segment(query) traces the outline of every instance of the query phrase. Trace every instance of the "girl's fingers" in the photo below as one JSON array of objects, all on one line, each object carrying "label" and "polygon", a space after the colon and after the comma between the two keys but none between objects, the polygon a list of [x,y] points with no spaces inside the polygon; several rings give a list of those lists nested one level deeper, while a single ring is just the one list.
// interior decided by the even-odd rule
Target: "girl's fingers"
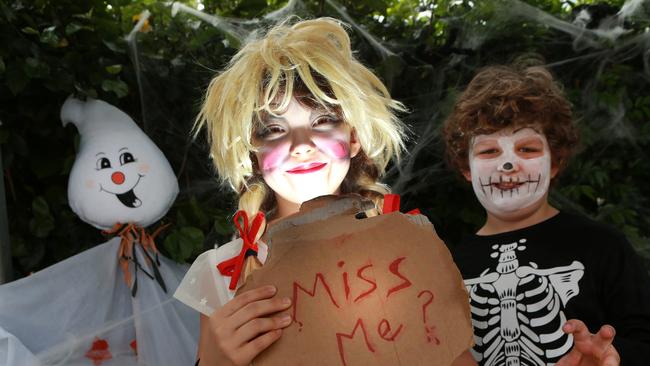
[{"label": "girl's fingers", "polygon": [[282,334],[282,329],[276,329],[265,333],[252,340],[246,344],[240,349],[243,360],[246,365],[250,363],[256,356],[267,348],[272,344],[279,339]]},{"label": "girl's fingers", "polygon": [[276,287],[269,285],[246,291],[235,297],[224,305],[221,309],[216,311],[223,317],[227,318],[245,306],[252,302],[270,298],[274,296],[276,292]]},{"label": "girl's fingers", "polygon": [[291,300],[287,298],[280,298],[274,297],[274,298],[259,300],[247,304],[232,315],[228,320],[235,328],[238,328],[257,318],[261,318],[285,310],[291,306]]},{"label": "girl's fingers", "polygon": [[240,346],[245,345],[253,340],[260,335],[278,329],[284,328],[290,325],[292,320],[290,316],[286,314],[265,318],[257,318],[250,321],[240,327],[235,333],[233,340]]}]

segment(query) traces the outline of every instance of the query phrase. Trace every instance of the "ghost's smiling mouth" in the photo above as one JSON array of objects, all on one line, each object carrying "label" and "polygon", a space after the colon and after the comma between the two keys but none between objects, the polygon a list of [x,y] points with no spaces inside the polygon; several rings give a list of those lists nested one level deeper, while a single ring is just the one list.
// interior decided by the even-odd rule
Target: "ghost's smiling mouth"
[{"label": "ghost's smiling mouth", "polygon": [[139,184],[140,180],[145,175],[138,174],[138,179],[131,189],[123,193],[119,193],[111,192],[105,189],[100,185],[100,190],[108,193],[113,194],[118,198],[121,203],[130,208],[136,208],[141,206],[142,202],[134,193],[134,188]]},{"label": "ghost's smiling mouth", "polygon": [[135,194],[133,190],[133,189],[130,190],[122,194],[116,194],[116,197],[126,206],[131,208],[135,208],[141,206],[142,202],[141,201]]}]

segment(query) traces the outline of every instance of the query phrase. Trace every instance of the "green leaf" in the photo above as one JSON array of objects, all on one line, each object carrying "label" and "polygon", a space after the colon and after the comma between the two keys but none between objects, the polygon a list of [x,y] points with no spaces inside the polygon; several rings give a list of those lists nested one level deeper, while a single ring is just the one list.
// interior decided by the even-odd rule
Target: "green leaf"
[{"label": "green leaf", "polygon": [[120,80],[104,80],[102,83],[102,90],[107,91],[113,92],[119,97],[117,98],[122,98],[128,95],[128,85]]},{"label": "green leaf", "polygon": [[6,84],[12,93],[12,94],[17,95],[23,90],[30,80],[19,63],[15,62],[10,64],[7,68],[6,79]]},{"label": "green leaf", "polygon": [[54,228],[54,219],[50,212],[49,206],[46,201],[42,196],[37,196],[32,203],[32,210],[34,215],[29,223],[30,231],[38,238],[46,238]]},{"label": "green leaf", "polygon": [[32,205],[32,209],[35,215],[38,216],[46,216],[50,215],[49,205],[48,205],[46,200],[41,196],[38,196],[33,200]]},{"label": "green leaf", "polygon": [[60,37],[56,34],[56,26],[52,26],[43,30],[42,35],[41,33],[40,40],[41,42],[49,45],[55,47],[59,45],[61,41]]},{"label": "green leaf", "polygon": [[192,197],[189,202],[192,216],[196,219],[199,226],[202,227],[208,224],[209,220],[203,209],[200,205],[196,197]]},{"label": "green leaf", "polygon": [[219,234],[223,236],[230,234],[231,234],[233,229],[231,224],[225,219],[227,218],[216,218],[214,221],[213,225],[213,229]]},{"label": "green leaf", "polygon": [[37,30],[31,27],[25,27],[21,29],[22,32],[28,34],[37,35],[41,34]]},{"label": "green leaf", "polygon": [[107,48],[114,52],[119,53],[124,53],[126,52],[124,48],[125,47],[119,47],[121,46],[116,43],[111,41],[105,40],[102,41]]},{"label": "green leaf", "polygon": [[70,23],[66,26],[65,31],[66,35],[70,35],[82,30],[94,31],[94,28],[90,26],[82,25],[81,25],[77,23]]},{"label": "green leaf", "polygon": [[25,60],[25,64],[24,69],[25,73],[28,77],[33,79],[40,78],[44,78],[48,76],[50,72],[49,66],[45,63],[39,61],[38,59],[30,57]]},{"label": "green leaf", "polygon": [[184,262],[201,249],[204,241],[204,235],[202,231],[195,227],[187,226],[174,231],[166,237],[163,244],[165,248],[170,254],[172,258],[179,262]]},{"label": "green leaf", "polygon": [[119,74],[122,70],[122,65],[120,64],[114,64],[116,65],[111,65],[106,67],[105,70],[111,74]]},{"label": "green leaf", "polygon": [[89,20],[93,17],[92,16],[94,8],[91,8],[87,13],[77,14],[73,14],[72,17],[80,19]]}]

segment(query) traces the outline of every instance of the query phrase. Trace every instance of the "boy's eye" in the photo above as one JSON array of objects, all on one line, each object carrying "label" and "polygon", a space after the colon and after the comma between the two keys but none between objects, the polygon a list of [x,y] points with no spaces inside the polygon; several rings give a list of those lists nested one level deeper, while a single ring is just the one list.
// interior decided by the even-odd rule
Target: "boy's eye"
[{"label": "boy's eye", "polygon": [[532,142],[528,142],[516,145],[516,153],[524,157],[528,157],[533,158],[542,155],[544,151],[544,147],[542,143],[534,141]]},{"label": "boy's eye", "polygon": [[482,148],[477,151],[477,155],[480,157],[488,158],[499,154],[500,152],[501,151],[497,148]]}]

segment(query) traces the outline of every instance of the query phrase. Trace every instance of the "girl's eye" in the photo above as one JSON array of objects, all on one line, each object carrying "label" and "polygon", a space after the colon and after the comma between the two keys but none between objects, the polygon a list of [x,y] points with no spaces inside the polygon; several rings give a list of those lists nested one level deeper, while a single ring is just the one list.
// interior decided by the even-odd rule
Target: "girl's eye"
[{"label": "girl's eye", "polygon": [[98,159],[96,163],[96,169],[99,170],[104,169],[112,167],[111,166],[109,159],[105,157],[101,157],[103,158]]},{"label": "girl's eye", "polygon": [[325,129],[337,126],[341,121],[340,119],[335,116],[331,115],[323,115],[325,116],[321,116],[314,120],[312,124],[312,128]]},{"label": "girl's eye", "polygon": [[268,125],[263,127],[262,129],[257,132],[258,137],[264,139],[273,139],[279,137],[283,134],[284,134],[285,130],[282,126],[275,124],[271,124],[273,125]]},{"label": "girl's eye", "polygon": [[123,165],[134,162],[135,160],[135,159],[131,153],[127,152],[120,154],[120,164]]}]

